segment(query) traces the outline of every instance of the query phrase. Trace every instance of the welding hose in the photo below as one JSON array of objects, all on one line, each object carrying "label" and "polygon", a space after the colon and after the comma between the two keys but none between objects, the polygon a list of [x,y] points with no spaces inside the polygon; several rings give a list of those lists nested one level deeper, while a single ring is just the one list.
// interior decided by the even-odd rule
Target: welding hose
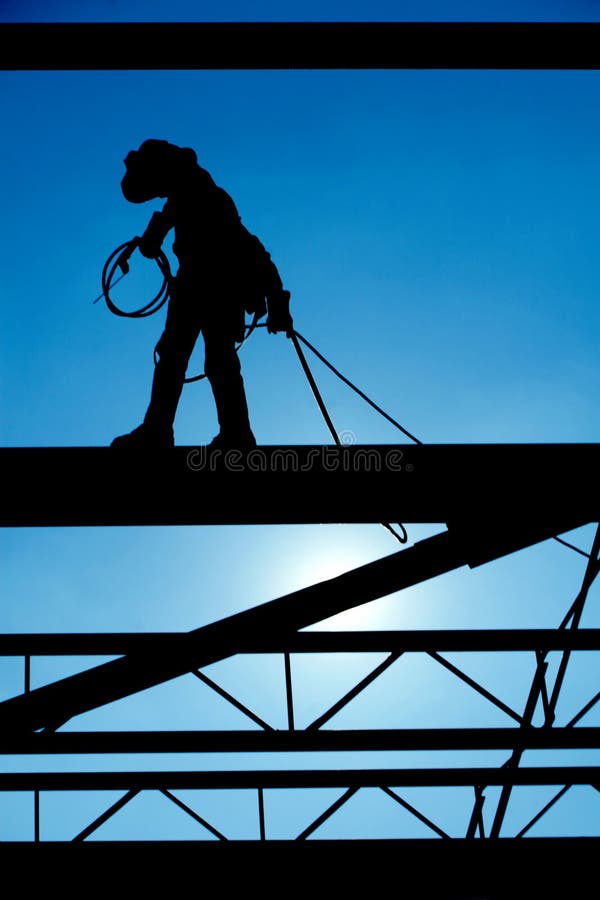
[{"label": "welding hose", "polygon": [[[158,311],[168,300],[172,275],[168,259],[161,249],[156,256],[155,260],[163,278],[161,286],[159,290],[149,303],[137,310],[125,311],[116,306],[110,295],[111,290],[114,284],[129,272],[129,259],[139,243],[139,238],[135,237],[116,248],[107,259],[102,272],[102,294],[109,310],[114,314],[122,317],[135,318],[141,318],[149,316]],[[123,273],[115,281],[115,274],[118,268]]]}]

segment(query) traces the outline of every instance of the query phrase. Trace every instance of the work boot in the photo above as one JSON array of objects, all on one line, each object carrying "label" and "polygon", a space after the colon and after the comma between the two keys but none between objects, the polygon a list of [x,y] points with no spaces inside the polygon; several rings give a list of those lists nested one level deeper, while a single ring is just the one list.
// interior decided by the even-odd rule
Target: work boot
[{"label": "work boot", "polygon": [[234,432],[219,432],[208,445],[208,449],[231,450],[247,451],[257,447],[257,442],[251,430]]},{"label": "work boot", "polygon": [[174,436],[172,427],[158,428],[143,423],[131,432],[117,437],[112,442],[110,446],[120,450],[136,450],[140,449],[149,450],[157,450],[161,451],[174,447]]}]

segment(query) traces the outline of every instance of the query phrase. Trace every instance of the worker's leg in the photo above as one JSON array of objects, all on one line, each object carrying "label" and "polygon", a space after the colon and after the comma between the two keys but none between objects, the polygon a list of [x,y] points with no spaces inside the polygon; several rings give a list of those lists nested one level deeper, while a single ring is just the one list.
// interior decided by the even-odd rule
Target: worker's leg
[{"label": "worker's leg", "polygon": [[200,331],[200,318],[196,309],[179,293],[171,297],[164,331],[155,349],[156,359],[149,405],[142,425],[129,434],[118,437],[113,441],[112,446],[122,447],[141,445],[150,445],[162,447],[172,446],[174,442],[173,425],[184,382],[188,363]]},{"label": "worker's leg", "polygon": [[172,430],[184,382],[189,360],[199,334],[199,327],[194,327],[189,323],[187,329],[169,327],[168,323],[156,348],[156,359],[149,405],[144,420],[144,425],[158,431]]},{"label": "worker's leg", "polygon": [[246,395],[238,353],[235,348],[235,342],[227,330],[214,325],[204,327],[203,332],[205,344],[205,371],[213,392],[220,429],[219,433],[210,446],[226,449],[248,449],[257,445],[250,425]]}]

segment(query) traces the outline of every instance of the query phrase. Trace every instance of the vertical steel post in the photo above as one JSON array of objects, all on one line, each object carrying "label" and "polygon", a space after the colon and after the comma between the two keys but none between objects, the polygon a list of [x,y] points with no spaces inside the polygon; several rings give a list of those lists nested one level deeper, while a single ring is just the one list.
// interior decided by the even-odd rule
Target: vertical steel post
[{"label": "vertical steel post", "polygon": [[290,731],[295,731],[294,718],[292,682],[291,669],[291,660],[289,652],[285,652],[284,656],[285,666],[286,692],[287,711],[288,719],[288,727]]},{"label": "vertical steel post", "polygon": [[264,809],[264,792],[262,787],[258,787],[258,792],[259,821],[260,840],[265,842],[266,838],[265,818]]},{"label": "vertical steel post", "polygon": [[466,837],[470,839],[474,837],[479,830],[479,837],[484,839],[485,835],[482,812],[485,799],[483,792],[483,786],[479,785],[474,786],[475,797],[474,804],[467,832]]},{"label": "vertical steel post", "polygon": [[29,693],[31,688],[31,657],[28,653],[24,658],[24,693]]}]

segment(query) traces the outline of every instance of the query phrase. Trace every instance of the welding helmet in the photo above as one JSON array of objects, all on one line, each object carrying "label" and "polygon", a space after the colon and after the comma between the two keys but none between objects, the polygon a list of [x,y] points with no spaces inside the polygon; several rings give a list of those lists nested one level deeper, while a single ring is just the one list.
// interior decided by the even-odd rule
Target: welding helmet
[{"label": "welding helmet", "polygon": [[138,150],[129,151],[124,161],[126,172],[121,182],[121,189],[125,199],[133,203],[142,203],[155,198],[166,196],[170,186],[189,166],[198,163],[195,151],[190,148],[181,148],[164,140],[148,139],[142,143]]}]

